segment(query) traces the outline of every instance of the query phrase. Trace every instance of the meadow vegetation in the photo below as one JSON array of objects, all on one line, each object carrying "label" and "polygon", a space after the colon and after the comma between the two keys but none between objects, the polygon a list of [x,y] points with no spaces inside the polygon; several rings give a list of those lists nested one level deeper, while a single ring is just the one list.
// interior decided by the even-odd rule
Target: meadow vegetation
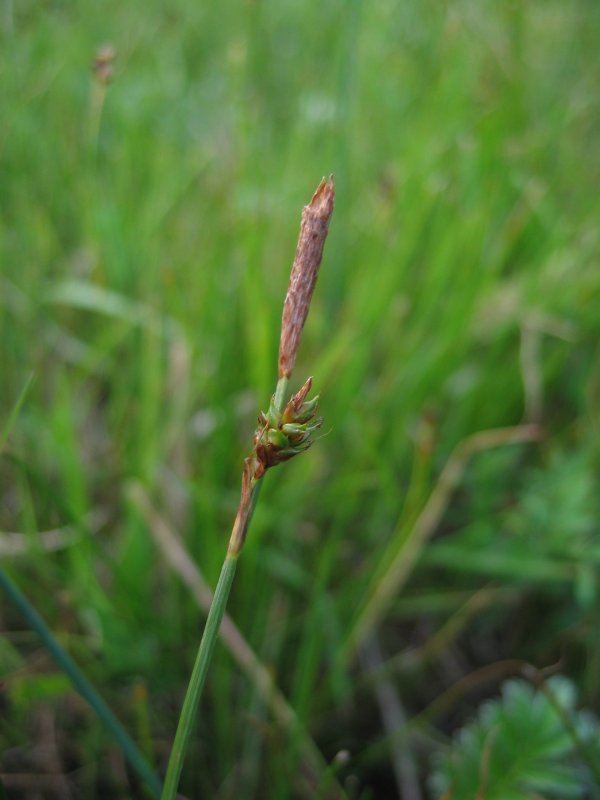
[{"label": "meadow vegetation", "polygon": [[[344,791],[349,798],[593,798],[600,792],[596,717],[600,702],[599,465],[600,452],[599,83],[600,6],[588,0],[307,2],[224,0],[220,3],[3,0],[0,21],[0,431],[10,428],[0,456],[0,560],[162,776],[204,620],[208,587],[216,583],[238,501],[240,472],[260,407],[266,409],[275,382],[281,311],[302,208],[322,175],[335,174],[336,208],[291,390],[313,374],[325,425],[310,453],[267,475],[227,608],[234,624],[211,666],[180,790],[189,798],[303,798]],[[10,798],[143,798],[142,785],[124,766],[121,752],[5,597],[0,604],[0,777]],[[111,80],[93,62],[100,46],[114,48]]]}]

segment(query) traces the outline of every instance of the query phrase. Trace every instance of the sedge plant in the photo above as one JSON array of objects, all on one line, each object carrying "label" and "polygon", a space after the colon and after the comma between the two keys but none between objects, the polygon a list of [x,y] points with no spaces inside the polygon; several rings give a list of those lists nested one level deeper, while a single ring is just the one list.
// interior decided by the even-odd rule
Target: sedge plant
[{"label": "sedge plant", "polygon": [[205,626],[182,707],[165,779],[161,800],[173,800],[176,796],[183,765],[197,710],[240,555],[244,544],[262,480],[268,469],[305,451],[311,446],[313,433],[323,422],[317,415],[318,397],[307,399],[312,386],[312,378],[308,378],[299,391],[288,399],[288,386],[317,278],[334,203],[334,185],[331,177],[321,181],[308,205],[303,209],[298,242],[283,310],[278,365],[278,381],[267,412],[259,415],[251,453],[244,461],[240,500],[228,547]]}]

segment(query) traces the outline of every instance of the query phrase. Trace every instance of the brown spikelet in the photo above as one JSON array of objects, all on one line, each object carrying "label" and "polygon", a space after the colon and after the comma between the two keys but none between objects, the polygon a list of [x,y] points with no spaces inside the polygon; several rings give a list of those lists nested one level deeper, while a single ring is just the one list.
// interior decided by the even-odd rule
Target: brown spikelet
[{"label": "brown spikelet", "polygon": [[279,354],[279,377],[289,377],[293,369],[303,327],[307,316],[321,261],[330,219],[333,211],[335,191],[332,175],[327,180],[323,179],[317,188],[310,202],[303,210],[299,237],[288,289],[284,304]]},{"label": "brown spikelet", "polygon": [[108,84],[111,80],[113,75],[113,67],[116,54],[113,46],[109,44],[105,44],[98,49],[95,56],[93,64],[93,72],[98,82],[104,85]]}]

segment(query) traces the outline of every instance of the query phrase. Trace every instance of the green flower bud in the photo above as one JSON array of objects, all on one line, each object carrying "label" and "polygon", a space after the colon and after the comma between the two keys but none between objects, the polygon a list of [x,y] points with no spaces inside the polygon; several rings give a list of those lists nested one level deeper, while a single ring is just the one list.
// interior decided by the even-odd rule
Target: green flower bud
[{"label": "green flower bud", "polygon": [[306,431],[306,426],[301,424],[293,423],[286,423],[281,426],[281,429],[286,436],[294,436],[303,435]]},{"label": "green flower bud", "polygon": [[254,479],[260,478],[267,469],[291,458],[308,449],[312,445],[311,433],[322,425],[322,419],[315,416],[318,405],[318,396],[309,401],[305,399],[312,386],[312,381],[310,377],[297,393],[291,397],[282,413],[278,411],[272,397],[267,414],[261,412],[258,418],[259,427],[254,436]]},{"label": "green flower bud", "polygon": [[304,422],[308,421],[313,417],[317,410],[319,399],[319,394],[311,400],[303,403],[299,411],[295,416],[295,421],[300,422]]},{"label": "green flower bud", "polygon": [[290,442],[286,435],[280,430],[271,428],[267,432],[267,439],[268,443],[272,445],[276,448],[285,448],[289,446]]}]

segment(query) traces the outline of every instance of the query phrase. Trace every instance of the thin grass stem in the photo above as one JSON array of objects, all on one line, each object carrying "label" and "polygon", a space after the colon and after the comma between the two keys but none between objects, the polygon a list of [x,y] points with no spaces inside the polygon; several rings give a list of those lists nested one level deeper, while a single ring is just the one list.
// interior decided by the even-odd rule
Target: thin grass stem
[{"label": "thin grass stem", "polygon": [[161,793],[161,782],[134,742],[93,686],[58,642],[40,615],[4,570],[0,567],[0,586],[31,627],[38,635],[58,665],[69,678],[75,688],[91,707],[110,735],[121,748],[132,769],[147,786],[153,797],[159,798]]},{"label": "thin grass stem", "polygon": [[[175,800],[186,752],[194,725],[197,710],[211,660],[236,570],[238,555],[229,551],[224,561],[209,612],[184,700],[168,765],[161,800]],[[288,378],[284,376],[278,379],[273,403],[278,411],[283,410],[288,382]],[[252,487],[246,524],[247,529],[253,514],[261,485],[259,481]]]},{"label": "thin grass stem", "polygon": [[[290,737],[298,737],[301,745],[303,762],[301,772],[307,776],[312,776],[314,785],[330,785],[332,797],[343,798],[345,794],[335,779],[329,780],[330,768],[316,744],[300,721],[296,712],[276,684],[270,671],[251,648],[231,618],[225,612],[220,629],[220,639],[238,665],[247,676],[281,728]],[[131,497],[147,523],[154,540],[167,563],[190,591],[200,609],[207,614],[211,606],[213,595],[197,565],[179,538],[152,506],[140,484],[132,486]]]},{"label": "thin grass stem", "polygon": [[235,573],[237,564],[237,557],[229,554],[225,558],[215,592],[186,693],[170,757],[162,794],[162,800],[171,800],[175,799],[183,766],[185,755],[194,724],[196,712],[206,677]]}]

